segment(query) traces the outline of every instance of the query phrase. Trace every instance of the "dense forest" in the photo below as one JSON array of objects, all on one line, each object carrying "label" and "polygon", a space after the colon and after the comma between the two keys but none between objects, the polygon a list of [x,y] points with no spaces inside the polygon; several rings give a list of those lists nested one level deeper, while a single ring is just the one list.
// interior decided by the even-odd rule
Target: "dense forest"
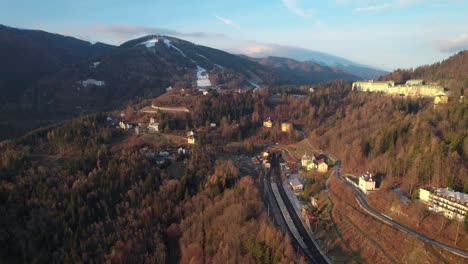
[{"label": "dense forest", "polygon": [[[259,194],[251,177],[241,177],[236,167],[229,161],[217,160],[200,146],[193,149],[184,172],[178,177],[171,177],[166,171],[155,166],[139,152],[136,146],[113,153],[110,146],[123,136],[120,131],[108,126],[103,115],[94,115],[77,118],[64,124],[38,130],[15,140],[2,143],[0,170],[0,244],[0,263],[74,263],[78,262],[97,263],[172,263],[176,261],[183,263],[216,263],[222,260],[236,259],[244,263],[262,262],[267,263],[295,263],[295,253],[288,239],[268,222],[262,212]],[[237,235],[228,238],[227,231]]]}]

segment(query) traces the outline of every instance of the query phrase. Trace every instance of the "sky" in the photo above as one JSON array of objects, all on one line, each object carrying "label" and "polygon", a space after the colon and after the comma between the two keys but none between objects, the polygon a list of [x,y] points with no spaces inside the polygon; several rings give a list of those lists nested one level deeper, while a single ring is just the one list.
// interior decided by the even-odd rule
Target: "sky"
[{"label": "sky", "polygon": [[379,67],[386,70],[415,67],[440,61],[461,50],[468,49],[468,0],[204,0],[41,0],[0,0],[0,23],[8,26],[29,29],[39,29],[50,32],[71,36],[92,42],[102,42],[118,45],[128,40],[150,34],[162,34],[180,38],[199,44],[232,52],[250,55],[270,53],[274,55],[277,48],[292,48],[296,47],[324,52],[345,58],[356,62]]}]

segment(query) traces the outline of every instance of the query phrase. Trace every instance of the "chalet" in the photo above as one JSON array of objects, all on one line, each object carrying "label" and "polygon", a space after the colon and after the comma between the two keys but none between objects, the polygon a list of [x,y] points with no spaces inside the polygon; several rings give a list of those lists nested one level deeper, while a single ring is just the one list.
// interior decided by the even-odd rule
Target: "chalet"
[{"label": "chalet", "polygon": [[367,172],[365,173],[359,177],[359,187],[364,193],[368,193],[366,192],[371,191],[375,190],[375,180],[371,173]]},{"label": "chalet", "polygon": [[289,182],[289,183],[292,188],[296,193],[303,190],[303,184],[296,178],[292,178]]},{"label": "chalet", "polygon": [[318,172],[324,173],[328,171],[328,164],[323,160],[325,159],[320,159],[317,166]]}]

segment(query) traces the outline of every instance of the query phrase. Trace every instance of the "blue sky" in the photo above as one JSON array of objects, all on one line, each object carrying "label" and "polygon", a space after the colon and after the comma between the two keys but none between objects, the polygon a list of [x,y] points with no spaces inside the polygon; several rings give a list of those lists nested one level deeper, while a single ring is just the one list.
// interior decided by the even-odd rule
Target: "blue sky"
[{"label": "blue sky", "polygon": [[259,52],[275,54],[275,47],[282,46],[298,47],[325,52],[346,58],[358,62],[389,69],[414,67],[439,61],[458,51],[468,48],[468,0],[268,0],[139,0],[132,1],[114,0],[28,0],[0,0],[0,23],[14,27],[37,29],[72,36],[94,42],[99,41],[114,44],[120,44],[127,40],[148,34],[157,33],[174,36],[204,45],[254,56]]}]

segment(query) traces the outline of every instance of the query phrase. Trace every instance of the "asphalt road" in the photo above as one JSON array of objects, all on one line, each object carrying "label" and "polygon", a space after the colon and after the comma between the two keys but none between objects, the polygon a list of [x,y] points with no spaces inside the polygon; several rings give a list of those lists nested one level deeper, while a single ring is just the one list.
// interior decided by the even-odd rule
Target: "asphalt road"
[{"label": "asphalt road", "polygon": [[468,258],[468,252],[451,246],[440,242],[428,237],[409,228],[403,225],[380,213],[369,206],[365,200],[365,196],[362,191],[346,181],[341,175],[340,168],[341,162],[339,159],[336,164],[335,171],[336,177],[344,181],[346,185],[352,188],[356,199],[360,205],[367,213],[385,223],[389,225],[399,229],[412,235],[423,241],[440,247],[464,258]]}]

